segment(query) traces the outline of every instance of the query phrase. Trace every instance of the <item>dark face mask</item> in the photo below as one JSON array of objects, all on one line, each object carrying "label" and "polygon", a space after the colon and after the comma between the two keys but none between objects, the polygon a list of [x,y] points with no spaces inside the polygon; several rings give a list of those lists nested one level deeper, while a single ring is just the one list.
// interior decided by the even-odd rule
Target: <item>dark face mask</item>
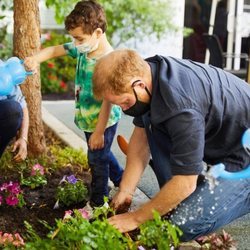
[{"label": "dark face mask", "polygon": [[[150,103],[146,103],[139,100],[138,99],[137,95],[134,89],[133,90],[136,100],[135,104],[128,109],[127,110],[123,110],[123,112],[127,115],[135,117],[140,116],[144,114],[148,111],[150,110]],[[151,95],[146,86],[145,89],[150,98],[151,98]]]}]

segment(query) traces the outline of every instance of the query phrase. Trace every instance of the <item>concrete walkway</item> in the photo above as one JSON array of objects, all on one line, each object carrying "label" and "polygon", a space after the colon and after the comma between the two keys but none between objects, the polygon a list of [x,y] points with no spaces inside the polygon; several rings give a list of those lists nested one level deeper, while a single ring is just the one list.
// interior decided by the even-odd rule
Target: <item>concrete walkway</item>
[{"label": "concrete walkway", "polygon": [[[87,153],[87,147],[84,136],[83,132],[78,129],[73,122],[74,118],[74,101],[43,101],[42,106],[42,110],[43,120],[53,131],[59,135],[62,140],[70,146],[77,149],[82,148]],[[232,223],[224,228],[227,232],[231,234],[238,244],[237,250],[250,250],[250,213]],[[159,190],[157,182],[153,172],[149,166],[148,166],[138,186],[134,200],[133,206],[136,207],[148,200],[148,197],[152,197]],[[132,118],[124,115],[121,120],[118,127],[117,134],[122,134],[127,140],[129,139],[133,129]],[[116,141],[114,141],[112,148],[113,153],[115,154],[121,166],[125,166],[126,158],[119,148],[119,147]]]}]

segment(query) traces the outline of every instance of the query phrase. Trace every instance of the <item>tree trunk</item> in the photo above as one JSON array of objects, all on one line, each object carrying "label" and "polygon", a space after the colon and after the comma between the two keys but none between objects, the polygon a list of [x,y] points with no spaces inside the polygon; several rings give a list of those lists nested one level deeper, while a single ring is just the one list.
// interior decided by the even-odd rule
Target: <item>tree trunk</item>
[{"label": "tree trunk", "polygon": [[[14,35],[13,37],[14,55],[22,59],[26,57],[35,54],[40,48],[40,25],[39,8],[38,6],[39,0],[14,0]],[[30,120],[29,135],[29,155],[37,156],[45,152],[46,148],[43,125],[42,121],[41,108],[41,94],[40,73],[39,73],[32,76],[28,76],[25,82],[21,87],[23,93],[26,98],[27,103],[28,107]]]}]

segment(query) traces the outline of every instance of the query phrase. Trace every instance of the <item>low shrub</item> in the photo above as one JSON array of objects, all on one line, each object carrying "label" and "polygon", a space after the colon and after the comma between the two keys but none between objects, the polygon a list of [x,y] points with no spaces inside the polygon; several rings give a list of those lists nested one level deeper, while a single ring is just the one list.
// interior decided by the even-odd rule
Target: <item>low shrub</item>
[{"label": "low shrub", "polygon": [[[43,94],[54,93],[61,93],[75,90],[74,89],[74,81],[76,62],[74,59],[68,56],[64,56],[54,59],[52,59],[42,63],[40,67],[41,77],[41,90]],[[54,32],[50,32],[45,41],[42,45],[42,48],[59,45],[63,44],[70,41],[69,36]]]}]

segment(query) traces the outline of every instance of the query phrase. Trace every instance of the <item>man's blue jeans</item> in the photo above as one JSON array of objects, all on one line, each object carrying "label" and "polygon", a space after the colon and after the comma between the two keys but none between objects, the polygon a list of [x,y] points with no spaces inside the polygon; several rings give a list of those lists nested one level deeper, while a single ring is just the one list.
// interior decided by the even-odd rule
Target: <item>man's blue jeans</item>
[{"label": "man's blue jeans", "polygon": [[[250,212],[250,179],[243,179],[231,181],[227,180],[219,179],[219,184],[211,191],[209,188],[208,182],[205,178],[197,187],[193,194],[179,204],[177,208],[171,212],[170,221],[174,224],[178,225],[183,232],[182,241],[187,241],[198,238],[200,236],[210,233],[240,217]],[[163,135],[154,131],[154,137],[152,137],[152,129],[148,117],[144,116],[144,123],[153,161],[153,170],[157,178],[160,188],[171,178],[170,155],[161,150],[163,147],[168,148]],[[156,144],[158,141],[158,147]]]},{"label": "man's blue jeans", "polygon": [[205,180],[199,185],[197,187],[194,193],[181,203],[177,208],[170,216],[170,221],[175,224],[178,225],[183,232],[182,241],[187,241],[198,238],[199,236],[206,235],[213,232],[219,228],[250,212],[250,179],[232,180],[228,180],[218,179],[219,183],[213,190],[209,190],[209,186],[207,180]]},{"label": "man's blue jeans", "polygon": [[[117,124],[105,129],[104,138],[104,148],[97,150],[92,150],[88,149],[88,162],[91,169],[92,174],[91,191],[91,202],[98,206],[103,204],[103,200],[104,196],[108,196],[109,192],[108,187],[108,177],[113,182],[115,186],[119,186],[123,172],[123,170],[119,164],[117,160],[111,151],[111,147],[117,128]],[[85,135],[88,143],[90,137],[92,133],[86,132],[85,131]]]},{"label": "man's blue jeans", "polygon": [[22,109],[19,103],[13,100],[5,99],[7,100],[0,100],[0,157],[1,157],[5,149],[12,138],[16,136],[17,132],[21,126],[23,114]]},{"label": "man's blue jeans", "polygon": [[[250,212],[250,177],[249,179],[231,180],[218,179],[219,183],[213,190],[209,189],[208,181],[205,179],[199,184],[193,194],[179,204],[179,206],[171,213],[170,220],[173,224],[178,225],[183,232],[182,241],[187,241],[198,238],[199,236],[206,235],[213,232],[219,228]],[[165,170],[159,169],[155,172],[158,180],[168,179],[168,176],[164,176]],[[157,167],[154,161],[154,168],[158,168]],[[166,161],[166,167],[170,163]]]}]

